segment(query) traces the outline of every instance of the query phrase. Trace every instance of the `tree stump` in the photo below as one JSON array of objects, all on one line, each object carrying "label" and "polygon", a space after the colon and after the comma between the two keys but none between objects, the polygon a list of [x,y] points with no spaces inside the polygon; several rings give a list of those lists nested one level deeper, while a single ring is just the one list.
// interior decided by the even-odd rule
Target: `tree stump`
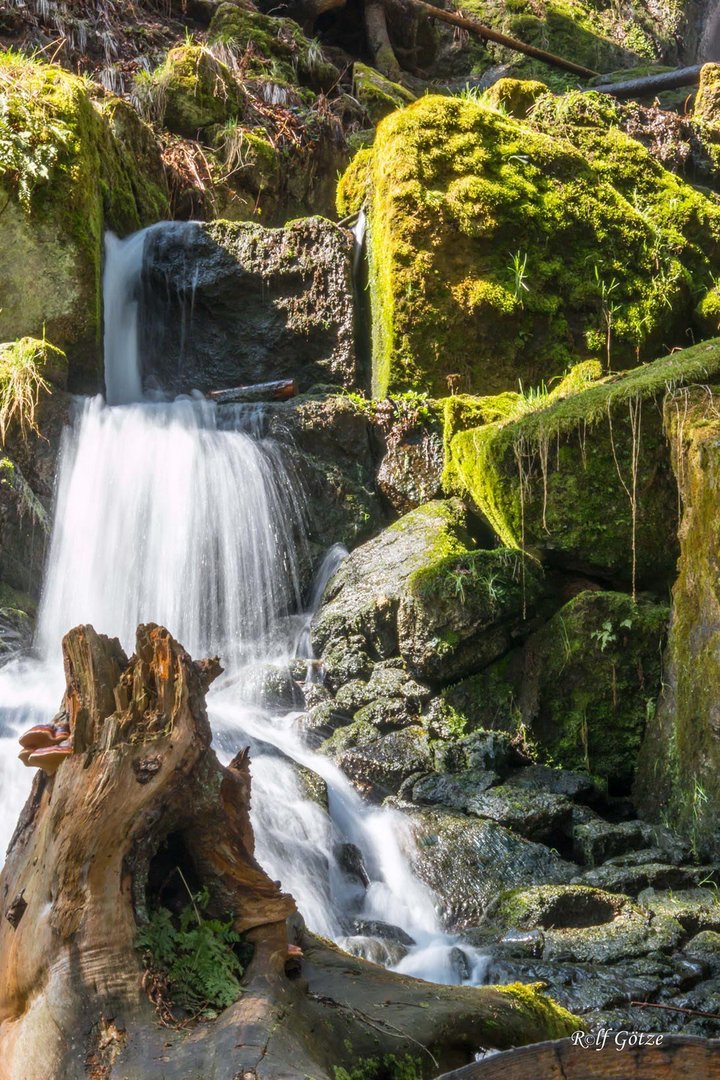
[{"label": "tree stump", "polygon": [[[195,662],[164,628],[148,624],[138,628],[135,654],[128,660],[117,640],[98,635],[89,625],[75,628],[63,640],[67,688],[60,709],[73,734],[73,750],[51,777],[39,772],[10,845],[0,884],[0,1080],[165,1080],[311,1077],[334,1080],[334,1067],[388,1054],[418,1056],[428,1076],[465,1064],[481,1044],[504,1047],[569,1033],[578,1021],[529,989],[442,987],[399,976],[345,954],[306,932],[292,900],[264,872],[254,858],[247,753],[240,753],[228,767],[221,766],[212,749],[204,692],[221,669],[217,659]],[[208,890],[208,915],[227,918],[254,948],[239,999],[215,1019],[174,1024],[152,1003],[136,936],[176,866],[194,889]],[[288,928],[305,955],[288,966]]]}]

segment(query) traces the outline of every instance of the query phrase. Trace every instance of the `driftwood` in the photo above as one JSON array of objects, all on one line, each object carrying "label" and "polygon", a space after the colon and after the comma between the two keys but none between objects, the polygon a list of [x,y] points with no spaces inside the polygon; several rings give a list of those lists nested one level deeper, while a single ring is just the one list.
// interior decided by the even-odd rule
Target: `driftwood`
[{"label": "driftwood", "polygon": [[281,400],[285,400],[297,395],[297,385],[293,379],[286,379],[219,390],[210,391],[206,396],[218,404],[235,403],[248,403]]},{"label": "driftwood", "polygon": [[[135,655],[128,660],[117,641],[99,635],[89,626],[76,627],[63,640],[67,686],[60,713],[72,732],[72,750],[51,777],[39,773],[12,840],[0,882],[0,1080],[187,1080],[190,1076],[211,1080],[295,1080],[303,1076],[334,1080],[336,1066],[351,1068],[365,1057],[411,1054],[426,1061],[428,1075],[466,1063],[481,1044],[504,1048],[548,1037],[548,1025],[569,1034],[577,1022],[551,1005],[539,1010],[531,996],[505,989],[434,986],[394,974],[343,953],[306,932],[291,897],[283,894],[255,861],[249,812],[250,784],[247,755],[241,752],[227,768],[220,765],[213,751],[205,704],[205,689],[221,669],[217,659],[195,663],[165,629],[152,625],[138,627]],[[209,891],[208,914],[231,919],[253,949],[240,998],[213,1021],[196,1021],[178,1030],[159,1010],[136,946],[138,929],[180,869],[192,888]]]},{"label": "driftwood", "polygon": [[548,64],[587,78],[596,77],[598,73],[583,66],[494,30],[472,17],[459,15],[454,12],[438,8],[421,0],[406,0],[411,6],[423,12],[429,17],[459,27],[476,36],[540,60]]},{"label": "driftwood", "polygon": [[647,97],[665,91],[698,84],[701,68],[701,64],[613,84],[600,84],[586,88],[586,92],[591,91],[612,95],[619,98]]},{"label": "driftwood", "polygon": [[[551,1080],[679,1080],[720,1080],[720,1040],[706,1040],[701,1038],[670,1035],[660,1035],[661,1045],[626,1045],[620,1049],[615,1045],[613,1032],[600,1049],[578,1045],[567,1039],[519,1048],[491,1056],[484,1060],[444,1075],[440,1080]],[[621,1042],[624,1034],[618,1033]]]}]

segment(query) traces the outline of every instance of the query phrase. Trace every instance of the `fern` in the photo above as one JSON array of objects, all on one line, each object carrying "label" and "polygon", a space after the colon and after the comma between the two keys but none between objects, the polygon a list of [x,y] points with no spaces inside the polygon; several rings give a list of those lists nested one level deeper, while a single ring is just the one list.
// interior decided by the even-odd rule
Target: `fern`
[{"label": "fern", "polygon": [[242,991],[240,981],[244,969],[235,951],[242,936],[232,929],[232,920],[225,921],[206,917],[203,913],[208,905],[210,894],[204,889],[194,896],[177,918],[166,908],[160,907],[153,912],[147,925],[139,929],[136,946],[143,951],[146,967],[164,977],[170,1002],[196,1015],[210,1018],[236,1001]]}]

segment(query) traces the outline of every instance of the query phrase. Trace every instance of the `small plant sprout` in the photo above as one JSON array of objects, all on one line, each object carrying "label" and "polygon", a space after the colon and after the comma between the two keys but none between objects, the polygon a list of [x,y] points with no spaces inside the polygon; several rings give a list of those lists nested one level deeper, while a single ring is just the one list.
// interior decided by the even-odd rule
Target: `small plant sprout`
[{"label": "small plant sprout", "polygon": [[508,267],[511,271],[513,275],[514,289],[514,300],[519,303],[520,307],[524,307],[523,293],[529,293],[529,286],[527,283],[527,263],[528,257],[527,252],[517,251],[511,255],[511,262]]}]

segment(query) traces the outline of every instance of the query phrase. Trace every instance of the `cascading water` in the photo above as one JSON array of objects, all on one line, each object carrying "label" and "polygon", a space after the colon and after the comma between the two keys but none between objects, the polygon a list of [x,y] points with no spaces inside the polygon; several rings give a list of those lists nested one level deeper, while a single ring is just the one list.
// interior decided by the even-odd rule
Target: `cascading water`
[{"label": "cascading water", "polygon": [[[295,655],[309,659],[309,620],[327,582],[346,552],[332,547],[317,575],[309,610],[301,614],[299,565],[304,553],[303,506],[288,450],[263,437],[262,411],[240,406],[220,408],[197,396],[169,401],[142,401],[137,312],[145,233],[121,241],[109,237],[104,281],[106,318],[105,359],[109,405],[100,398],[79,402],[62,447],[54,527],[39,615],[34,655],[7,664],[0,672],[0,780],[4,796],[0,841],[6,844],[31,777],[16,760],[18,731],[53,714],[63,688],[59,641],[68,628],[83,621],[131,646],[138,622],[162,622],[195,657],[218,653],[226,669],[209,694],[208,709],[218,750],[225,759],[249,743],[253,783],[253,817],[257,856],[268,872],[293,894],[309,926],[353,951],[417,976],[444,982],[460,982],[455,939],[441,933],[431,893],[414,877],[408,857],[408,823],[398,811],[366,806],[336,766],[304,745],[297,723],[298,713],[263,707],[258,673],[269,668],[287,676]],[[467,945],[462,947],[471,982],[483,979],[483,958]],[[307,796],[307,770],[319,778],[327,793],[327,807]],[[373,921],[401,928],[404,946],[373,933]]]}]

